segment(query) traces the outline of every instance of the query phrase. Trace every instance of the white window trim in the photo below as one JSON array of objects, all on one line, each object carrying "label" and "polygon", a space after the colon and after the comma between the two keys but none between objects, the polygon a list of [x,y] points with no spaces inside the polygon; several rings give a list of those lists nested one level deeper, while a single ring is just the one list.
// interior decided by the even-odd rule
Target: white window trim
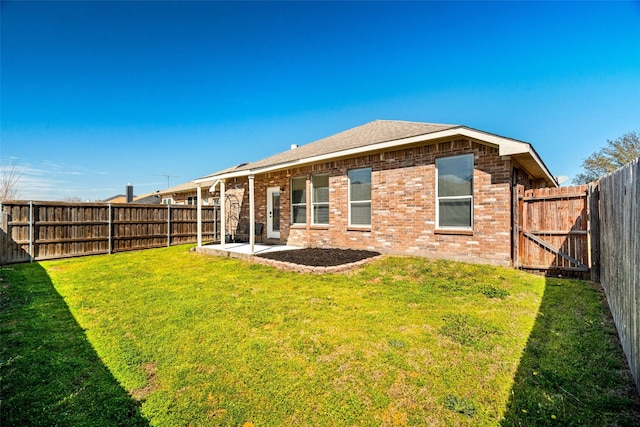
[{"label": "white window trim", "polygon": [[[363,168],[359,168],[351,169],[347,171],[348,183],[348,228],[355,228],[370,229],[372,225],[373,209],[372,199],[367,200],[353,201],[351,199],[351,180],[348,172],[367,169],[370,170],[371,180],[371,198],[373,194],[373,169],[370,167],[365,167]],[[371,214],[369,224],[352,224],[351,221],[352,216],[351,213],[352,204],[369,204],[371,207]]]},{"label": "white window trim", "polygon": [[[306,183],[307,179],[303,176],[299,176],[297,177],[292,177],[290,185],[290,196],[291,204],[290,208],[291,222],[292,225],[307,225],[307,218],[308,214],[306,193],[307,195]],[[294,192],[293,183],[294,179],[297,180],[303,180],[304,178],[305,184],[305,199],[303,203],[293,203],[293,190]],[[295,222],[294,207],[299,206],[305,205],[305,218],[304,222]]]},{"label": "white window trim", "polygon": [[[436,199],[436,229],[447,230],[473,230],[474,224],[474,170],[475,172],[474,158],[474,154],[464,154],[458,155],[441,157],[435,160],[434,164],[436,171],[435,187]],[[437,165],[437,160],[458,157],[466,157],[471,157],[472,172],[471,185],[471,194],[466,196],[446,196],[440,197],[438,193],[439,181],[439,171]],[[471,200],[470,209],[470,227],[448,226],[440,226],[440,200]]]},{"label": "white window trim", "polygon": [[[326,202],[314,202],[314,177],[319,176],[326,176],[329,182],[330,178],[330,175],[327,173],[322,173],[320,174],[315,174],[311,176],[310,183],[311,207],[311,224],[313,225],[324,226],[329,225],[329,217],[326,223],[316,223],[314,219],[315,217],[315,210],[317,206],[325,206],[330,207],[330,200]],[[327,189],[331,188],[329,183],[328,183]]]}]

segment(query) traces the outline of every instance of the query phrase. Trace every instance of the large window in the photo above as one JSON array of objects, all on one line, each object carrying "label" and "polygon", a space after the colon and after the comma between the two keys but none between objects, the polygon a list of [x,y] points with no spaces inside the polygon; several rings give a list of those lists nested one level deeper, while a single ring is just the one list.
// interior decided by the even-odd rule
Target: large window
[{"label": "large window", "polygon": [[349,185],[349,225],[356,226],[371,226],[371,168],[363,168],[348,171]]},{"label": "large window", "polygon": [[291,195],[292,217],[292,224],[306,224],[306,177],[297,177],[291,179]]},{"label": "large window", "polygon": [[470,154],[436,159],[437,183],[437,211],[436,215],[438,228],[454,228],[471,229],[473,225],[473,155]]},{"label": "large window", "polygon": [[329,175],[325,174],[320,175],[313,175],[311,178],[312,189],[311,193],[312,197],[312,224],[329,224]]}]

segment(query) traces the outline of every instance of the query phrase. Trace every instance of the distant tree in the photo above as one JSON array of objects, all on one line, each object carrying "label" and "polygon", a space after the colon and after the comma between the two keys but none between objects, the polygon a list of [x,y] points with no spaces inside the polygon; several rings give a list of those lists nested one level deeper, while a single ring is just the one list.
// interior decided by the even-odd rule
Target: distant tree
[{"label": "distant tree", "polygon": [[15,163],[11,162],[8,166],[4,166],[0,165],[0,201],[19,199],[19,188],[18,186],[22,173]]},{"label": "distant tree", "polygon": [[582,172],[575,176],[573,180],[573,184],[583,184],[595,181],[604,176],[629,163],[640,156],[640,134],[634,131],[623,134],[622,136],[612,141],[608,140],[606,146],[595,152],[585,159],[582,164]]}]

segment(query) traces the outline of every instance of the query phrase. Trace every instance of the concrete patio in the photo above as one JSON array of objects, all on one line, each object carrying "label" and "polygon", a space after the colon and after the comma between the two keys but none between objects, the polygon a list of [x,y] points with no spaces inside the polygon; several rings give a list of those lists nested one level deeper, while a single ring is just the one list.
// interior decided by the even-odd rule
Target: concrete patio
[{"label": "concrete patio", "polygon": [[254,244],[254,252],[251,254],[249,243],[226,243],[223,248],[222,244],[212,244],[196,247],[196,252],[216,256],[229,257],[243,259],[248,259],[255,255],[263,254],[272,252],[303,249],[300,247],[281,245]]}]

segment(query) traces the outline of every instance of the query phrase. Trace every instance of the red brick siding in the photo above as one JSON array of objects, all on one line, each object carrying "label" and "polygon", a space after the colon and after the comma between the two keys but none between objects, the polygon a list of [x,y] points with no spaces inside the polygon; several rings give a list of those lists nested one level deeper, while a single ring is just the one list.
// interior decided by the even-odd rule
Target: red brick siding
[{"label": "red brick siding", "polygon": [[[511,261],[511,161],[500,158],[497,149],[466,140],[458,140],[335,161],[255,176],[256,220],[266,225],[266,189],[273,186],[282,188],[281,203],[281,242],[301,246],[351,248],[375,250],[385,253],[406,254],[502,265],[509,265]],[[436,203],[435,158],[467,153],[474,154],[474,181],[473,232],[469,234],[439,234],[436,229]],[[290,191],[290,177],[301,176],[309,177],[317,173],[329,173],[330,197],[329,226],[312,226],[310,196],[308,191],[307,210],[307,224],[291,226]],[[348,169],[372,167],[372,224],[370,229],[360,230],[348,227]],[[227,182],[227,189],[242,188],[244,195],[248,194],[246,178]],[[248,199],[241,208],[244,224],[248,219]]]}]

